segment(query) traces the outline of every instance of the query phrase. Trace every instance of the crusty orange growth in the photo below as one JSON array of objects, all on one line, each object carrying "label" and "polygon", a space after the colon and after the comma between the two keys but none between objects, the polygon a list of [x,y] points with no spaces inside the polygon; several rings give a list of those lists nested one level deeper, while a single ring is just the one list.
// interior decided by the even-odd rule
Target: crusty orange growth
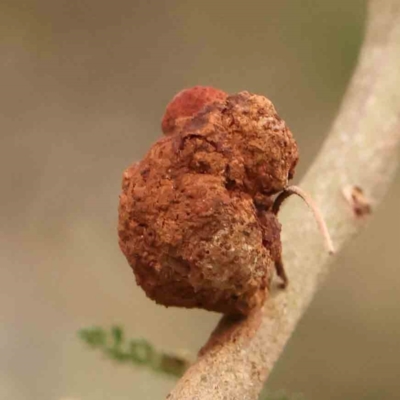
[{"label": "crusty orange growth", "polygon": [[180,91],[171,101],[167,106],[162,122],[162,130],[165,135],[171,134],[178,130],[184,125],[186,121],[194,116],[206,106],[215,102],[222,102],[226,99],[227,95],[226,93],[212,87],[196,86],[191,88]]},{"label": "crusty orange growth", "polygon": [[[246,314],[253,308],[261,305],[266,298],[275,264],[281,263],[280,225],[271,208],[272,202],[271,196],[282,190],[293,175],[298,158],[297,146],[290,131],[277,114],[273,105],[267,98],[244,92],[206,103],[202,108],[189,114],[184,124],[158,140],[151,148],[143,160],[127,169],[124,174],[119,209],[119,230],[120,246],[135,274],[137,283],[144,289],[147,295],[158,303],[168,306],[197,307],[230,314]],[[180,107],[186,109],[183,102]]]}]

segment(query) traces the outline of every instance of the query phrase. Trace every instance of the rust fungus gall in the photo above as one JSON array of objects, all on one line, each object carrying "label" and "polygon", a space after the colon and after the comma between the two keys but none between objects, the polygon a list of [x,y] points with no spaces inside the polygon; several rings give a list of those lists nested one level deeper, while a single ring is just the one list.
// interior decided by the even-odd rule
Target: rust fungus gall
[{"label": "rust fungus gall", "polygon": [[231,314],[248,314],[252,309],[261,305],[268,296],[271,279],[276,267],[282,279],[286,279],[282,268],[280,232],[281,226],[273,209],[273,196],[285,189],[294,172],[298,157],[297,145],[290,131],[267,98],[244,91],[231,96],[212,88],[196,87],[180,92],[168,106],[162,124],[164,136],[154,143],[143,160],[129,167],[124,173],[119,210],[119,230],[120,246],[134,272],[137,282],[151,299],[166,306],[196,307]]},{"label": "rust fungus gall", "polygon": [[212,87],[196,86],[194,87],[180,91],[171,101],[167,106],[161,125],[163,133],[167,135],[172,134],[182,127],[186,121],[190,119],[208,105],[217,102],[224,102],[228,94]]}]

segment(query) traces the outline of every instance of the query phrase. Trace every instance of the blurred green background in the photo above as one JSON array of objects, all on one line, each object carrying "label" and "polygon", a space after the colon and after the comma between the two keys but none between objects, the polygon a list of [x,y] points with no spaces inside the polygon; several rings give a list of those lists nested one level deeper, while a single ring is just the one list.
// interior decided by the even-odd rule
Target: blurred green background
[{"label": "blurred green background", "polygon": [[[132,337],[147,337],[158,349],[198,351],[220,316],[199,310],[165,309],[150,302],[136,285],[130,269],[118,248],[116,228],[118,199],[122,171],[132,162],[141,158],[160,134],[160,122],[166,103],[182,88],[198,84],[212,85],[232,93],[245,89],[271,98],[297,138],[301,153],[297,182],[314,158],[335,115],[354,66],[363,33],[366,11],[365,1],[213,1],[192,2],[181,0],[160,1],[30,0],[3,0],[0,4],[0,104],[0,171],[1,193],[0,224],[0,400],[65,400],[132,399],[151,400],[164,398],[175,381],[138,368],[113,364],[96,352],[89,351],[77,337],[76,331],[85,326],[121,323]],[[288,345],[269,382],[269,388],[304,394],[308,400],[333,399],[398,399],[400,390],[400,329],[399,214],[400,176],[366,230],[339,256],[330,275]]]}]

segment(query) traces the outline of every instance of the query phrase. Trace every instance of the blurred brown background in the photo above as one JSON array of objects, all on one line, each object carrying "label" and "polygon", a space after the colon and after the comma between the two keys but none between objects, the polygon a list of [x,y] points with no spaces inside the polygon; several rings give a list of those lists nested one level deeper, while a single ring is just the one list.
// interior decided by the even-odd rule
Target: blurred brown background
[{"label": "blurred brown background", "polygon": [[[219,318],[216,314],[195,310],[164,309],[151,303],[136,286],[130,270],[117,245],[116,220],[121,173],[125,167],[142,156],[160,133],[160,121],[165,105],[178,90],[196,84],[210,84],[232,93],[245,89],[270,97],[295,134],[302,154],[297,182],[314,158],[333,119],[356,60],[366,13],[364,1],[214,1],[190,2],[182,0],[160,1],[31,0],[3,0],[0,4],[0,104],[0,167],[1,197],[0,220],[0,400],[50,399],[162,399],[175,382],[134,367],[115,365],[96,352],[89,351],[75,336],[78,329],[96,324],[107,326],[121,322],[132,337],[147,337],[159,349],[197,351]],[[400,177],[367,229],[340,255],[330,276],[299,327],[273,373],[268,387],[306,395],[306,399],[398,399],[400,390],[399,336],[400,332],[399,210]]]}]

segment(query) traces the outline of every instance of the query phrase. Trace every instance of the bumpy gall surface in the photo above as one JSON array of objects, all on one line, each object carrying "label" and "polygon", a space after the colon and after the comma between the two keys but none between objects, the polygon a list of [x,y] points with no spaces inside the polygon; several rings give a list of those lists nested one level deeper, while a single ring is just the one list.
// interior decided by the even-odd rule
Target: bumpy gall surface
[{"label": "bumpy gall surface", "polygon": [[[178,103],[180,108],[189,110],[182,124],[172,124],[173,130],[164,128],[169,124],[163,122],[163,128],[167,135],[159,139],[151,148],[143,160],[129,167],[124,173],[119,210],[119,230],[120,246],[135,274],[137,282],[151,299],[166,306],[197,307],[230,314],[246,314],[253,308],[261,305],[268,295],[271,278],[276,264],[281,262],[280,224],[272,210],[272,196],[282,190],[293,175],[298,158],[297,146],[290,131],[277,114],[273,105],[267,98],[245,92],[222,96],[216,101],[205,101],[203,107],[185,107],[186,102]],[[178,115],[167,107],[167,115]]]},{"label": "bumpy gall surface", "polygon": [[172,134],[180,129],[187,121],[198,113],[207,105],[217,102],[223,102],[228,95],[224,92],[218,89],[212,87],[196,86],[191,88],[180,91],[171,101],[167,106],[161,125],[163,133],[166,135]]}]

